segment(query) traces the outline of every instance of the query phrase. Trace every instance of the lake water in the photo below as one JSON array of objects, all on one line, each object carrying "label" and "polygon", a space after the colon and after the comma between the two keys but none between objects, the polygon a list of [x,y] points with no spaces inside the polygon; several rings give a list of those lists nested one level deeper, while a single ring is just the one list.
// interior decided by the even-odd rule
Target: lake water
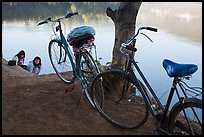
[{"label": "lake water", "polygon": [[[137,22],[138,26],[150,26],[157,27],[159,31],[157,33],[153,32],[143,31],[145,33],[153,40],[153,44],[149,41],[142,35],[138,38],[137,45],[138,50],[135,56],[136,59],[139,63],[139,65],[150,84],[159,96],[161,100],[165,101],[168,94],[167,92],[163,97],[163,94],[170,89],[170,85],[173,79],[168,77],[165,71],[162,66],[162,62],[165,58],[170,59],[178,63],[190,63],[197,64],[199,69],[187,83],[193,86],[198,86],[202,87],[202,40],[197,40],[199,33],[189,33],[189,35],[183,34],[173,33],[170,30],[178,29],[178,26],[174,24],[180,24],[180,20],[176,21],[169,27],[169,20],[166,19],[160,20],[161,24],[153,22],[152,23],[147,20],[143,16],[139,14]],[[39,74],[44,74],[55,73],[51,65],[48,55],[48,44],[50,40],[50,36],[53,35],[51,25],[37,26],[38,21],[34,21],[30,20],[26,21],[2,21],[2,49],[3,57],[7,60],[12,59],[14,55],[22,49],[26,50],[26,57],[25,62],[26,64],[31,60],[37,55],[42,58],[42,70]],[[112,60],[112,51],[114,43],[114,24],[108,17],[107,19],[95,21],[96,22],[81,22],[75,21],[69,22],[65,22],[65,26],[66,30],[65,33],[65,37],[69,31],[74,28],[83,25],[87,25],[91,26],[96,30],[95,43],[97,47],[97,56],[102,58],[101,63],[104,64]],[[189,31],[200,27],[192,24],[192,25],[189,26],[192,27]],[[185,17],[184,22],[189,25],[189,20],[185,20]],[[168,22],[166,26],[164,25],[166,20]],[[144,6],[140,9],[145,11]],[[152,10],[153,12],[158,11],[156,10]],[[180,26],[180,28],[186,24]],[[158,15],[159,17],[162,15]]]}]

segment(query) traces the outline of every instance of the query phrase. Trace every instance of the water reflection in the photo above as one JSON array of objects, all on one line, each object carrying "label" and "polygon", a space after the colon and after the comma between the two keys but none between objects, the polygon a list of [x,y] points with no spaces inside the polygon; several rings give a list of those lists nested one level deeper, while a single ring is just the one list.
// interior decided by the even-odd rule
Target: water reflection
[{"label": "water reflection", "polygon": [[[184,37],[191,40],[202,43],[202,3],[200,2],[158,2],[160,3],[154,2],[144,2],[141,6],[140,11],[139,9],[138,19],[138,23],[151,25],[152,26],[158,26],[158,28],[162,28],[164,30],[169,33],[174,34],[180,37]],[[141,22],[139,22],[140,19]]]},{"label": "water reflection", "polygon": [[[29,25],[33,26],[32,22],[36,23],[44,19],[49,16],[54,17],[58,17],[64,15],[67,11],[67,9],[72,12],[78,11],[79,15],[73,19],[66,22],[67,23],[72,23],[76,21],[82,24],[97,23],[103,21],[107,21],[111,20],[106,15],[105,11],[107,7],[111,7],[111,8],[115,9],[119,6],[119,2],[17,2],[13,2],[13,4],[7,2],[3,2],[2,11],[2,16],[3,24],[6,24],[11,21],[17,21],[22,20],[29,28]],[[165,30],[166,32],[198,42],[202,43],[202,3],[200,2],[143,2],[140,8],[137,19],[137,25],[145,25],[156,26],[161,29]]]}]

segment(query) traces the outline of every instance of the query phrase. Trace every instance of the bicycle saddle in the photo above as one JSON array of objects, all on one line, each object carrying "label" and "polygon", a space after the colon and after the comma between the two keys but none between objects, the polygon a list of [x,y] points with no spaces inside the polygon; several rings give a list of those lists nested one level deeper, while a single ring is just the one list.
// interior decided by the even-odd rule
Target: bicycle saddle
[{"label": "bicycle saddle", "polygon": [[198,69],[197,65],[191,64],[179,64],[167,59],[164,59],[163,64],[163,66],[167,73],[169,77],[180,77],[187,76],[196,72]]}]

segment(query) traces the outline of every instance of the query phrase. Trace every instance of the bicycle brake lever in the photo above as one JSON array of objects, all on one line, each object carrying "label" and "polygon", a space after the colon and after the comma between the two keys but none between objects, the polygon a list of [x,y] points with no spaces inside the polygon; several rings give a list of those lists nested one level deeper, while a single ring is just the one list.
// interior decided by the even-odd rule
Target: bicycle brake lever
[{"label": "bicycle brake lever", "polygon": [[152,41],[146,34],[142,33],[139,33],[145,36],[153,43],[153,39]]}]

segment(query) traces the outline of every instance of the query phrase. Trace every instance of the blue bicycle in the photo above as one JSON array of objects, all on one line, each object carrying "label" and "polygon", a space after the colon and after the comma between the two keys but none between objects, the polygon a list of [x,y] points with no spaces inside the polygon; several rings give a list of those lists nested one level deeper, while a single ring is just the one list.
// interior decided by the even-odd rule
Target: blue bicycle
[{"label": "blue bicycle", "polygon": [[[62,20],[66,19],[78,14],[78,12],[74,13],[68,13],[62,17],[59,18],[54,20],[50,17],[47,18],[43,21],[39,22],[37,26],[44,24],[51,23],[53,23],[52,27],[53,27],[54,36],[53,34],[49,43],[48,50],[50,60],[53,67],[56,73],[62,81],[63,81],[68,84],[72,84],[77,77],[81,82],[83,88],[82,92],[82,96],[85,91],[85,94],[91,104],[93,105],[90,95],[88,90],[87,90],[93,78],[99,73],[99,69],[96,63],[97,57],[96,57],[95,61],[91,54],[92,53],[92,49],[95,48],[95,56],[96,54],[96,47],[94,44],[94,36],[95,30],[91,27],[87,26],[83,26],[76,28],[72,31],[69,33],[74,33],[75,35],[70,40],[66,39],[63,33],[62,26]],[[81,31],[80,30],[80,29],[84,32],[80,34],[77,34]],[[73,47],[74,53],[70,48]]]}]

